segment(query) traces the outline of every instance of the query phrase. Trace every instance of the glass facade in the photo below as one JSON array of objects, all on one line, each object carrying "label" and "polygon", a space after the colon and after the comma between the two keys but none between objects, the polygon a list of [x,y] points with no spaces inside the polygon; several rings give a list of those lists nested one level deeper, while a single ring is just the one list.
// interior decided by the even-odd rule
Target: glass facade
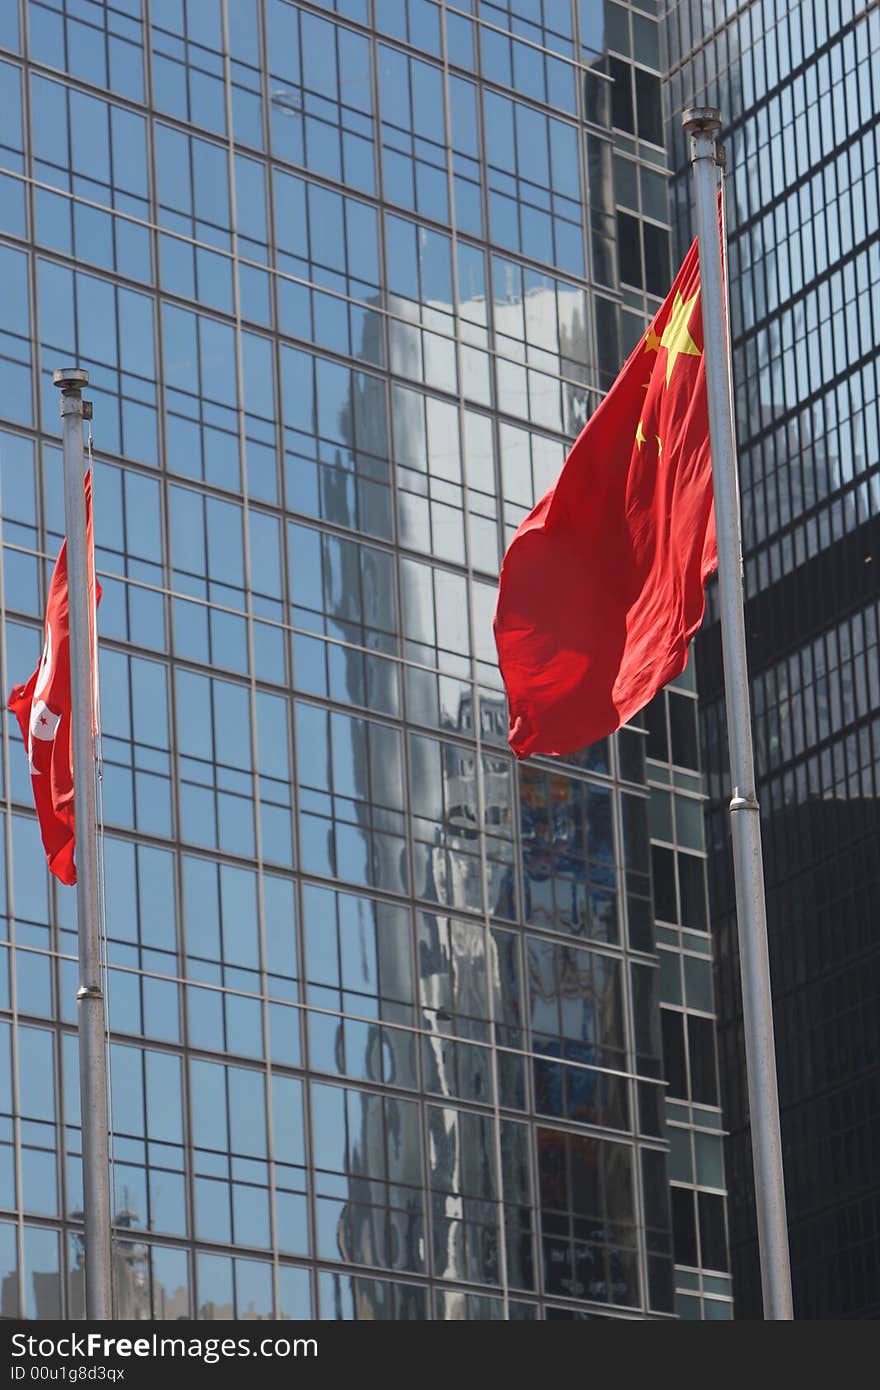
[{"label": "glass facade", "polygon": [[[675,1311],[669,1200],[699,1212],[700,1246],[675,1243],[687,1313],[726,1271],[722,1176],[707,982],[701,799],[690,684],[668,695],[672,748],[654,749],[649,793],[642,726],[561,762],[513,764],[490,627],[500,554],[668,288],[670,264],[657,5],[537,0],[106,0],[25,0],[0,6],[0,319],[3,689],[35,666],[47,578],[63,532],[56,367],[74,361],[90,371],[94,418],[96,544],[101,582],[102,771],[118,1309],[121,1317],[520,1318],[660,1317]],[[3,743],[2,962],[0,966],[0,1250],[3,1315],[82,1316],[81,1165],[75,1024],[74,895],[47,881],[24,760],[7,723]],[[666,1102],[659,990],[692,1058]],[[682,908],[660,902],[650,840],[667,891],[677,855]],[[680,1143],[670,1190],[669,1140]]]},{"label": "glass facade", "polygon": [[[686,0],[669,6],[670,132],[676,143],[676,205],[682,239],[687,235],[689,190],[679,112],[689,104],[713,104],[723,109],[729,172],[731,301],[754,741],[762,815],[783,1139],[796,1317],[876,1317],[880,1308],[880,1260],[876,1236],[880,1189],[870,1158],[880,1135],[875,1059],[880,997],[878,986],[878,779],[880,764],[876,523],[880,483],[876,350],[880,279],[880,215],[876,175],[880,78],[880,10],[842,0],[803,3],[697,4]],[[718,968],[721,1067],[731,1175],[734,1281],[739,1316],[761,1316],[737,955],[726,814],[726,751],[717,611],[697,642],[707,774],[712,916]]]},{"label": "glass facade", "polygon": [[661,1034],[667,1084],[666,1110],[675,1266],[675,1308],[681,1318],[727,1321],[733,1311],[726,1224],[726,1196],[722,1114],[719,1095],[711,937],[709,933],[704,820],[705,778],[701,776],[694,661],[682,676],[654,699],[641,718],[647,729],[647,779],[650,787],[649,820],[657,947],[660,966]]}]

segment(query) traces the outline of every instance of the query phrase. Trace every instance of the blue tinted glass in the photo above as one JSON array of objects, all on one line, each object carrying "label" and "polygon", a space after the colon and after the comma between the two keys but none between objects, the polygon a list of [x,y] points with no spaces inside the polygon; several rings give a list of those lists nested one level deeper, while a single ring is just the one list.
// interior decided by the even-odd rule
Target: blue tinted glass
[{"label": "blue tinted glass", "polygon": [[417,229],[414,224],[397,217],[386,215],[385,223],[386,251],[389,281],[393,290],[415,301],[420,298],[419,285],[419,270],[417,250]]},{"label": "blue tinted glass", "polygon": [[0,12],[0,45],[6,48],[17,51],[20,46],[19,37],[18,14],[16,8],[7,6]]},{"label": "blue tinted glass", "polygon": [[4,114],[4,129],[0,142],[0,151],[4,148],[18,150],[23,148],[21,108],[21,71],[10,63],[0,62],[0,100]]},{"label": "blue tinted glass", "polygon": [[28,262],[25,254],[6,247],[0,247],[0,272],[3,276],[6,287],[3,297],[3,305],[0,311],[0,321],[5,331],[27,338],[29,334],[30,314],[28,300]]},{"label": "blue tinted glass", "polygon": [[235,55],[236,60],[258,67],[260,61],[259,46],[259,29],[258,22],[259,0],[241,0],[229,8],[228,18],[230,51]]},{"label": "blue tinted glass", "polygon": [[301,16],[302,43],[304,52],[308,54],[308,84],[324,96],[335,100],[339,100],[338,72],[336,52],[336,27],[330,23],[304,12]]},{"label": "blue tinted glass", "polygon": [[477,88],[473,84],[451,76],[449,85],[454,146],[456,150],[464,152],[476,158],[479,152],[477,125]]},{"label": "blue tinted glass", "polygon": [[413,131],[418,134],[442,143],[444,138],[444,104],[442,77],[440,69],[417,60],[411,60]]},{"label": "blue tinted glass", "polygon": [[514,106],[508,99],[499,96],[493,92],[487,91],[484,95],[484,123],[486,128],[492,130],[492,139],[487,155],[489,163],[513,171],[516,167],[513,118]]},{"label": "blue tinted glass", "polygon": [[65,168],[69,163],[68,142],[67,91],[61,84],[33,75],[31,81],[33,150],[36,157]]},{"label": "blue tinted glass", "polygon": [[376,25],[379,30],[392,36],[406,40],[408,36],[407,13],[407,0],[375,0]]},{"label": "blue tinted glass", "polygon": [[411,129],[411,117],[409,63],[407,58],[400,52],[382,45],[379,50],[380,98],[382,119],[406,130]]},{"label": "blue tinted glass", "polygon": [[366,39],[345,28],[338,28],[337,33],[340,79],[340,97],[345,105],[361,112],[372,112],[370,46]]}]

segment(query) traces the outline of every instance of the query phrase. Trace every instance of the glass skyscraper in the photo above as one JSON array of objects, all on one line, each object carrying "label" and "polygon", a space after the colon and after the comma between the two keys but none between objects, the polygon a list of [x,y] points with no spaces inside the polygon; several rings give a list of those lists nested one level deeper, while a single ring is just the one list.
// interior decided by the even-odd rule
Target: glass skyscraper
[{"label": "glass skyscraper", "polygon": [[[556,0],[313,0],[26,0],[0,5],[0,416],[3,690],[35,667],[48,574],[63,532],[56,367],[75,362],[91,373],[101,654],[102,764],[118,1312],[120,1317],[561,1318],[730,1315],[695,698],[690,672],[654,704],[647,722],[563,762],[513,763],[490,626],[501,552],[669,288],[670,254],[657,4]],[[8,720],[4,735],[0,1105],[0,1254],[4,1316],[82,1316],[81,1167],[77,1076],[74,894],[47,880],[24,756]]]},{"label": "glass skyscraper", "polygon": [[[879,1182],[873,1157],[880,1141],[877,1047],[880,1012],[880,848],[877,794],[880,769],[877,522],[880,482],[876,349],[880,308],[880,217],[877,176],[880,88],[880,9],[843,0],[713,6],[683,2],[669,6],[670,117],[674,134],[683,105],[708,103],[722,108],[729,163],[731,305],[754,736],[762,815],[783,1139],[796,1317],[876,1317],[880,1312]],[[721,1066],[729,1142],[735,1287],[739,1316],[761,1316],[732,883],[729,872],[720,640],[717,619],[697,639],[708,783],[712,914],[718,961]],[[687,236],[688,176],[679,142],[676,185],[682,240]]]}]

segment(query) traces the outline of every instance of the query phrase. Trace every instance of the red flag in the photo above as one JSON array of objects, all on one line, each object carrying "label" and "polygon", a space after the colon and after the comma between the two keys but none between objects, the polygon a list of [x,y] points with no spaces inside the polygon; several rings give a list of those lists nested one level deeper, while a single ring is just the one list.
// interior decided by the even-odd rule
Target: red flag
[{"label": "red flag", "polygon": [[[9,708],[17,717],[27,753],[36,810],[50,871],[68,886],[77,883],[74,859],[75,840],[67,568],[65,540],[58,555],[47,597],[43,652],[39,666],[25,685],[14,687],[9,696]],[[90,583],[95,583],[91,503],[91,474],[85,474],[86,528]],[[92,670],[94,690],[94,637],[92,633]],[[100,602],[100,585],[95,585],[95,602]]]},{"label": "red flag", "polygon": [[556,482],[519,527],[503,559],[494,627],[499,661],[508,696],[511,746],[517,755],[570,753],[611,733],[643,708],[661,687],[685,668],[689,641],[702,622],[705,582],[717,565],[697,243],[693,243],[668,296],[614,384],[578,437]]}]

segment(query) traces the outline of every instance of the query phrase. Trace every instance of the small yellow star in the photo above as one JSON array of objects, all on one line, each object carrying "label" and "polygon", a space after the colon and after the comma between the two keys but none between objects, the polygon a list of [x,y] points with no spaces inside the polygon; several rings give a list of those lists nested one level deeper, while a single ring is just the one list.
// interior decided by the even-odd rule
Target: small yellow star
[{"label": "small yellow star", "polygon": [[661,437],[658,435],[655,436],[658,446],[658,459],[662,454],[662,444]]},{"label": "small yellow star", "polygon": [[643,431],[643,423],[641,418],[638,423],[635,438],[638,447],[640,450],[642,445],[645,441],[646,437]]},{"label": "small yellow star", "polygon": [[661,344],[661,338],[652,328],[648,330],[645,340],[645,345],[646,351],[658,351]]},{"label": "small yellow star", "polygon": [[689,321],[698,297],[697,291],[688,302],[682,299],[680,292],[676,291],[672,311],[660,339],[660,344],[667,349],[666,383],[668,388],[678,354],[701,355],[701,351],[693,340],[688,327]]},{"label": "small yellow star", "polygon": [[648,390],[651,384],[652,377],[650,377],[643,383],[642,388],[644,390]]}]

